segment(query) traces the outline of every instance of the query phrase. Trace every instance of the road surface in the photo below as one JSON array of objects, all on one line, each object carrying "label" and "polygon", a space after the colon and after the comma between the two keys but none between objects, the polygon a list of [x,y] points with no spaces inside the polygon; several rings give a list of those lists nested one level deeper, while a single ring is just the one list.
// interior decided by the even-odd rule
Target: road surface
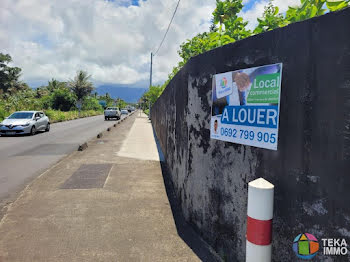
[{"label": "road surface", "polygon": [[222,261],[219,257],[210,250],[208,246],[185,221],[180,210],[180,205],[173,196],[169,183],[164,183],[160,152],[153,131],[152,125],[145,114],[140,114],[136,112],[131,118],[104,135],[102,139],[93,139],[88,149],[65,158],[31,183],[13,203],[0,223],[0,261],[33,261],[37,262],[56,261],[94,262],[100,261]]},{"label": "road surface", "polygon": [[[113,125],[117,121],[104,121],[104,115],[96,116],[58,123],[52,124],[50,132],[44,133],[39,133],[34,136],[27,136],[5,137],[0,136],[0,212],[5,200],[9,201],[27,184],[38,175],[68,154],[76,150],[81,143],[85,142]],[[122,118],[126,117],[123,114]]]}]

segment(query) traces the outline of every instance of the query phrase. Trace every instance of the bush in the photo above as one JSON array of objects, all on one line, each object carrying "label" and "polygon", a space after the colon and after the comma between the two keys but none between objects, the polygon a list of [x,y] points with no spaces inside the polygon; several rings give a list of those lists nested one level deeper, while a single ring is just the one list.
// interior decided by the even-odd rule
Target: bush
[{"label": "bush", "polygon": [[49,117],[51,123],[59,122],[76,119],[80,118],[85,117],[93,116],[101,114],[101,111],[90,110],[82,111],[80,113],[80,117],[78,111],[71,111],[65,112],[57,110],[45,110],[45,114]]},{"label": "bush", "polygon": [[0,108],[0,120],[1,122],[4,118],[9,116],[10,114],[10,112],[6,111],[1,105]]},{"label": "bush", "polygon": [[102,106],[99,104],[99,100],[93,97],[85,97],[83,102],[82,109],[83,110],[92,110],[99,111],[103,110]]},{"label": "bush", "polygon": [[68,111],[75,107],[76,99],[75,95],[70,92],[67,88],[58,88],[60,89],[56,89],[51,96],[52,109],[63,111]]},{"label": "bush", "polygon": [[42,109],[48,109],[52,108],[52,97],[48,95],[44,96],[40,98]]}]

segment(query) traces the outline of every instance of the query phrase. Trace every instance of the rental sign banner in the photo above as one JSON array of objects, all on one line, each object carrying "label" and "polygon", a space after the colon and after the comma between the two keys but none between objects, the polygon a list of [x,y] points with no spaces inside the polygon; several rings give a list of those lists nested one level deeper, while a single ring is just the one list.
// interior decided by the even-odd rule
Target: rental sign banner
[{"label": "rental sign banner", "polygon": [[212,106],[211,129],[211,138],[214,139],[273,150],[277,150],[280,98],[282,74],[282,63],[274,64],[228,72],[214,75],[212,85]]}]

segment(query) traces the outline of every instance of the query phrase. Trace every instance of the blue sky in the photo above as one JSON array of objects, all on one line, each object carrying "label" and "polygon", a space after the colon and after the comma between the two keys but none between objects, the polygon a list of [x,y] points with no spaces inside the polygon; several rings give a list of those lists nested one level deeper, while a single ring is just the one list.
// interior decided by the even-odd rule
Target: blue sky
[{"label": "blue sky", "polygon": [[[128,6],[132,5],[135,6],[139,6],[139,4],[140,0],[127,0],[123,1],[113,0],[105,0],[108,2],[120,3],[121,1],[121,5],[124,6]],[[146,0],[142,0],[140,1],[144,1]]]},{"label": "blue sky", "polygon": [[[22,80],[33,86],[45,84],[53,78],[63,81],[71,80],[78,70],[85,70],[92,75],[93,81],[97,84],[110,83],[133,87],[148,87],[149,76],[150,53],[155,51],[161,41],[178,0],[84,0],[80,1],[62,0],[1,0],[0,19],[0,50],[4,53],[8,53],[12,56],[14,65],[22,68]],[[172,69],[179,62],[180,58],[177,52],[181,43],[201,32],[208,31],[211,21],[212,13],[215,8],[215,0],[188,0],[181,1],[172,25],[161,49],[154,59],[153,70],[153,83],[162,84],[167,78]],[[256,24],[256,18],[261,15],[268,0],[243,0],[245,6],[241,14],[244,19],[249,22],[248,27],[252,29]],[[299,0],[275,0],[274,3],[280,7],[280,11],[284,12],[290,4],[299,3]]]},{"label": "blue sky", "polygon": [[256,1],[248,1],[248,2],[244,4],[243,11],[245,12],[251,9],[252,9],[252,8],[254,5]]}]

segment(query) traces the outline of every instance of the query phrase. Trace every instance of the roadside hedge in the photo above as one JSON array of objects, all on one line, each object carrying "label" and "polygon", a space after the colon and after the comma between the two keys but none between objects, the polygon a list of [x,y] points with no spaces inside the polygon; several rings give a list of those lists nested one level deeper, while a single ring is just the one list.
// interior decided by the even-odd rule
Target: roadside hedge
[{"label": "roadside hedge", "polygon": [[[51,110],[43,110],[45,114],[49,117],[51,123],[66,121],[81,118],[92,116],[100,115],[103,114],[103,110],[84,110],[80,112],[80,116],[78,111],[68,111],[66,112],[58,110],[53,110],[49,109]],[[0,106],[0,120],[1,122],[4,118],[9,116],[9,115],[14,112],[9,112]]]}]

